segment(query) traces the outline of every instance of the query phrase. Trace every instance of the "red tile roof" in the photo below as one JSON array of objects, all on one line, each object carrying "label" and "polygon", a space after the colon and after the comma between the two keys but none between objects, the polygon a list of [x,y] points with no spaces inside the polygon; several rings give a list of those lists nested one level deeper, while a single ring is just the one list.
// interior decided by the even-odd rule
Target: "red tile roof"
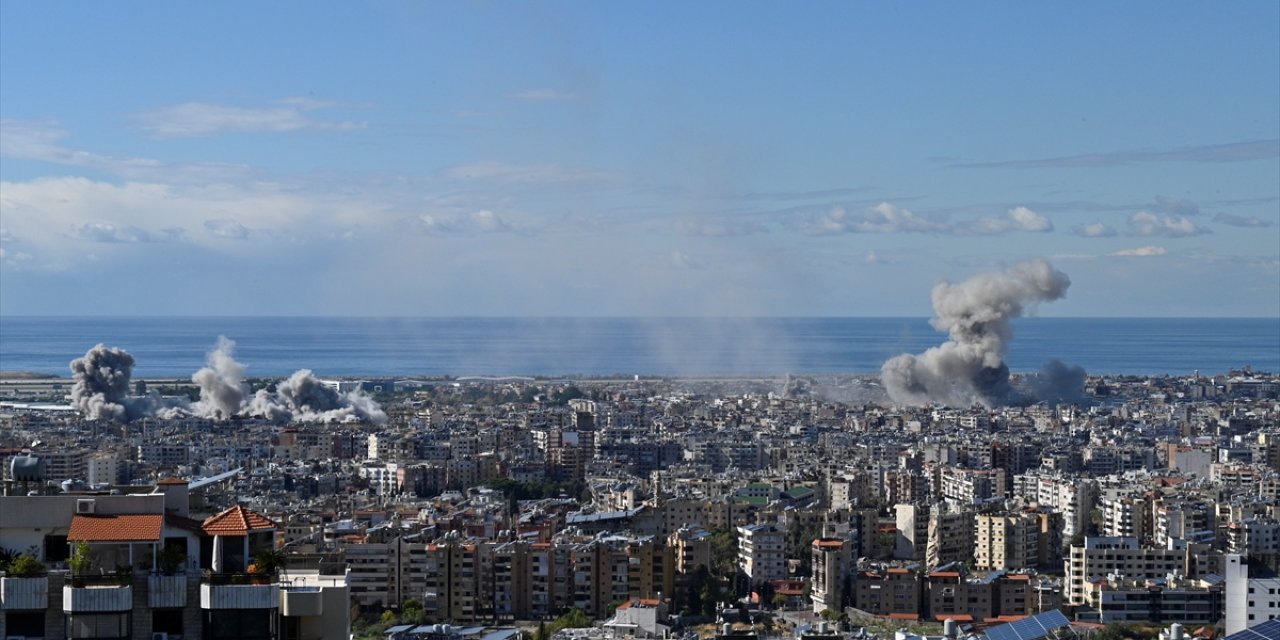
[{"label": "red tile roof", "polygon": [[919,613],[899,613],[895,612],[889,614],[888,618],[894,620],[898,620],[919,621]]},{"label": "red tile roof", "polygon": [[157,514],[130,514],[126,515],[74,515],[67,537],[68,542],[156,542],[160,540],[164,516]]},{"label": "red tile roof", "polygon": [[220,535],[243,536],[250,532],[273,530],[278,528],[276,523],[263,515],[238,505],[236,505],[204,520],[201,527],[204,533],[208,535]]}]

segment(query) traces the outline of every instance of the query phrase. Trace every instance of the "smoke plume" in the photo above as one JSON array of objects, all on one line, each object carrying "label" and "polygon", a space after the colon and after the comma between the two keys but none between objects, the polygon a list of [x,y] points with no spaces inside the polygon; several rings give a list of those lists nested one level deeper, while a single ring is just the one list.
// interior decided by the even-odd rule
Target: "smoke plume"
[{"label": "smoke plume", "polygon": [[1084,387],[1086,372],[1082,367],[1068,365],[1057,359],[1053,359],[1044,365],[1040,372],[1026,380],[1027,392],[1036,400],[1055,404],[1066,403],[1080,403],[1084,398]]},{"label": "smoke plume", "polygon": [[[1063,298],[1070,283],[1069,278],[1042,259],[1013,265],[1005,270],[981,274],[957,284],[944,282],[933,287],[932,298],[935,316],[931,321],[933,327],[950,335],[947,341],[918,355],[902,354],[885,362],[881,371],[883,383],[893,402],[907,405],[944,404],[959,406],[977,404],[991,406],[1026,401],[1013,391],[1005,359],[1006,351],[1013,334],[1012,320],[1022,315],[1028,306]],[[1051,363],[1031,386],[1033,395],[1041,391],[1064,397],[1064,388],[1075,379],[1077,371],[1082,382],[1084,371]]]},{"label": "smoke plume", "polygon": [[193,412],[203,417],[218,419],[227,419],[240,412],[248,391],[242,381],[245,367],[235,360],[232,355],[235,342],[223,336],[219,336],[215,348],[207,354],[207,366],[192,374],[192,381],[200,388],[200,400],[193,407]]},{"label": "smoke plume", "polygon": [[174,418],[192,416],[221,420],[237,417],[258,417],[273,421],[324,422],[347,422],[364,420],[379,424],[387,421],[387,416],[373,399],[358,390],[343,394],[315,377],[310,370],[300,370],[277,385],[274,393],[263,389],[251,396],[243,379],[245,367],[233,358],[235,342],[221,335],[215,346],[207,355],[207,365],[192,375],[191,381],[199,387],[200,399],[193,403],[178,399],[128,395],[134,359],[127,351],[98,344],[83,356],[70,362],[74,383],[71,394],[72,403],[87,419],[125,422],[142,417]]},{"label": "smoke plume", "polygon": [[273,421],[340,422],[364,420],[379,424],[384,423],[387,417],[374,400],[355,390],[344,395],[317,379],[310,370],[299,370],[277,385],[274,394],[264,390],[258,390],[246,408],[247,415],[262,417]]},{"label": "smoke plume", "polygon": [[130,406],[137,407],[137,403],[131,402],[128,395],[134,359],[127,351],[117,348],[110,348],[100,343],[88,351],[83,357],[74,359],[69,364],[74,382],[71,392],[72,404],[90,420],[127,421],[137,415],[130,415]]}]

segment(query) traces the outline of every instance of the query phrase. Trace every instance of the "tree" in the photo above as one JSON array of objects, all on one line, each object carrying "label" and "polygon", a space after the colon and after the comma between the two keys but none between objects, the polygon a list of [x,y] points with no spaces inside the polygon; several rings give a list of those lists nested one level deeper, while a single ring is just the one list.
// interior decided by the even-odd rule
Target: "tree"
[{"label": "tree", "polygon": [[275,549],[263,549],[254,554],[253,561],[249,573],[259,574],[265,576],[273,577],[284,569],[286,564],[286,556],[283,551]]},{"label": "tree", "polygon": [[535,640],[548,640],[560,630],[568,628],[584,628],[593,626],[593,621],[582,609],[574,608],[555,620],[550,625],[540,622]]},{"label": "tree", "polygon": [[158,566],[163,575],[170,576],[175,575],[183,566],[186,561],[187,557],[186,553],[176,546],[170,546],[166,545],[160,551],[157,556]]},{"label": "tree", "polygon": [[1134,624],[1122,623],[1112,623],[1092,633],[1089,640],[1129,640],[1152,637],[1149,632],[1143,632],[1141,628]]},{"label": "tree", "polygon": [[771,599],[771,604],[776,608],[781,608],[788,604],[789,598],[786,594],[780,593],[774,593]]},{"label": "tree", "polygon": [[9,563],[6,569],[8,575],[17,578],[28,578],[42,576],[45,572],[45,565],[37,558],[33,555],[29,554],[23,554],[18,556]]},{"label": "tree", "polygon": [[405,623],[420,624],[426,621],[426,613],[421,602],[414,598],[409,598],[404,601],[401,609],[400,622]]},{"label": "tree", "polygon": [[68,561],[69,566],[73,575],[83,575],[88,574],[92,567],[92,558],[88,543],[83,541],[75,543],[71,556]]},{"label": "tree", "polygon": [[787,557],[796,559],[798,562],[797,575],[806,576],[811,572],[812,558],[812,542],[821,535],[823,526],[821,522],[804,523],[798,517],[788,525],[786,532]]},{"label": "tree", "polygon": [[714,532],[710,535],[711,557],[711,572],[715,577],[723,580],[731,578],[737,572],[737,536],[735,531],[722,529]]}]

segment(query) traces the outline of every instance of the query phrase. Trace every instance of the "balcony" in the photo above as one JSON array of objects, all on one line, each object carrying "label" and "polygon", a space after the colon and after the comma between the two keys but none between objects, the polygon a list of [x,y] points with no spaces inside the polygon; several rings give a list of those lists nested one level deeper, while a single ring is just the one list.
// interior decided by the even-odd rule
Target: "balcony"
[{"label": "balcony", "polygon": [[280,587],[273,579],[266,583],[254,583],[263,580],[262,576],[243,574],[210,574],[200,585],[201,608],[208,610],[231,609],[275,609],[280,607]]},{"label": "balcony", "polygon": [[323,614],[323,595],[320,587],[308,586],[304,587],[286,587],[280,592],[281,612],[284,616],[319,616]]},{"label": "balcony", "polygon": [[183,574],[169,576],[156,574],[148,576],[148,596],[149,606],[153,608],[181,608],[186,606],[188,578]]},{"label": "balcony", "polygon": [[24,578],[6,577],[0,579],[0,610],[44,610],[48,605],[48,577],[34,577]]},{"label": "balcony", "polygon": [[73,575],[63,587],[63,611],[67,613],[120,612],[131,610],[133,605],[133,590],[130,578],[124,575]]}]

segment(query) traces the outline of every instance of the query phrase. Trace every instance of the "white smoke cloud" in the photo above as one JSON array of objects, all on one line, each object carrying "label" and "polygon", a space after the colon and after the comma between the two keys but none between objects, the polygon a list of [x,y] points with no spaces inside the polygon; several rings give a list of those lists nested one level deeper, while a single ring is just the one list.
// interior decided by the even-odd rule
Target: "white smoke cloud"
[{"label": "white smoke cloud", "polygon": [[207,355],[207,366],[194,373],[191,379],[200,389],[200,399],[193,403],[154,396],[130,396],[128,391],[135,359],[127,351],[98,344],[81,357],[70,362],[74,382],[71,395],[73,405],[88,419],[126,422],[142,417],[172,418],[189,415],[224,421],[236,416],[260,417],[274,421],[321,422],[343,422],[366,421],[378,424],[386,423],[387,415],[374,400],[360,391],[341,393],[317,378],[308,370],[300,370],[278,384],[274,392],[262,390],[251,396],[243,379],[245,367],[233,358],[235,342],[221,335],[216,345]]},{"label": "white smoke cloud", "polygon": [[128,403],[129,387],[134,360],[127,351],[117,348],[110,348],[100,343],[88,351],[83,357],[72,360],[70,364],[73,380],[71,396],[73,406],[91,420],[126,421],[131,418]]},{"label": "white smoke cloud", "polygon": [[241,412],[248,390],[243,382],[244,366],[234,360],[232,354],[235,342],[223,336],[219,336],[216,347],[207,354],[207,366],[192,374],[192,381],[200,387],[200,400],[193,407],[193,412],[202,416],[217,419],[227,419]]},{"label": "white smoke cloud", "polygon": [[[981,404],[988,406],[1018,401],[1009,380],[1009,370],[1004,361],[1008,344],[1013,336],[1012,320],[1021,316],[1030,305],[1061,299],[1070,285],[1070,279],[1042,259],[1013,265],[1005,270],[981,274],[958,284],[943,282],[934,287],[932,295],[935,318],[930,322],[934,327],[949,334],[947,341],[918,355],[903,354],[886,361],[882,367],[882,381],[893,402],[910,405],[937,403],[953,405]],[[1056,369],[1043,379],[1052,387],[1060,380],[1073,378]]]},{"label": "white smoke cloud", "polygon": [[358,390],[343,394],[315,377],[310,370],[299,370],[277,385],[275,392],[271,393],[266,390],[259,390],[243,410],[248,415],[266,418],[275,421],[328,422],[353,422],[363,420],[378,424],[386,423],[387,417],[376,402]]}]

